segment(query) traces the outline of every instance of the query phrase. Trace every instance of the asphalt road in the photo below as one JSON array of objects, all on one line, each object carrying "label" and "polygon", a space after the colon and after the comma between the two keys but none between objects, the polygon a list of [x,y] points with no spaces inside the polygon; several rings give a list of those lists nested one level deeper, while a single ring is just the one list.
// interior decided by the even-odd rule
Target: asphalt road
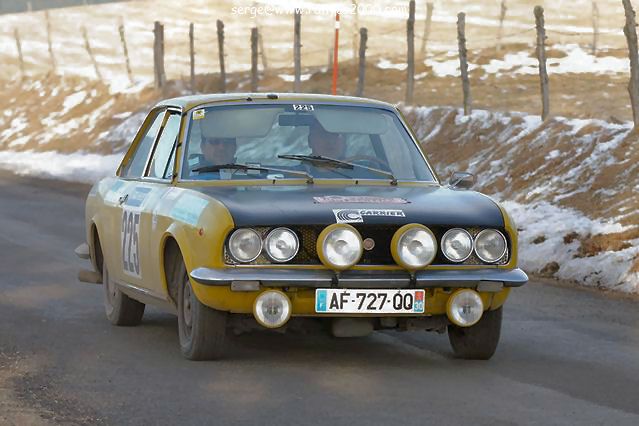
[{"label": "asphalt road", "polygon": [[533,282],[513,292],[505,311],[501,344],[494,358],[487,362],[451,359],[447,336],[427,333],[377,333],[369,338],[338,340],[321,333],[281,335],[262,331],[233,338],[227,359],[216,362],[190,362],[180,357],[175,317],[150,308],[141,327],[119,328],[109,325],[103,312],[101,287],[77,283],[76,271],[84,263],[74,257],[73,250],[84,239],[83,210],[87,186],[64,183],[31,180],[0,173],[0,424],[52,423],[157,424],[246,424],[285,425],[312,424],[474,424],[592,424],[639,425],[639,303],[573,288]]}]

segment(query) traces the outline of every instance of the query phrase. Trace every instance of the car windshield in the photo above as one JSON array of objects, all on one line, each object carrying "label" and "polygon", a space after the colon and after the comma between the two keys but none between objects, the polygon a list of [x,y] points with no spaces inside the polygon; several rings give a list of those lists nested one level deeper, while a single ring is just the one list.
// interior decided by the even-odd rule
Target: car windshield
[{"label": "car windshield", "polygon": [[360,179],[424,181],[434,181],[434,177],[419,150],[398,117],[394,112],[376,107],[348,106],[324,104],[292,104],[279,103],[233,106],[216,106],[197,109],[191,113],[182,174],[182,179],[207,180],[255,179],[299,179],[302,175],[314,179]]}]

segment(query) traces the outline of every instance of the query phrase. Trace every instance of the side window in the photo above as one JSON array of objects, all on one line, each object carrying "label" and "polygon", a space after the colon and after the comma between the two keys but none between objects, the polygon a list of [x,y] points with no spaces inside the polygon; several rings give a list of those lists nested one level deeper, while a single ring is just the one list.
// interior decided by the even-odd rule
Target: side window
[{"label": "side window", "polygon": [[164,117],[163,111],[154,112],[155,117],[149,117],[152,121],[151,125],[147,128],[146,132],[140,141],[132,158],[121,174],[125,177],[142,177],[148,156]]},{"label": "side window", "polygon": [[147,176],[161,179],[168,178],[172,171],[172,165],[174,162],[174,153],[180,126],[180,115],[176,113],[170,113],[165,126],[162,130],[153,154],[152,159]]}]

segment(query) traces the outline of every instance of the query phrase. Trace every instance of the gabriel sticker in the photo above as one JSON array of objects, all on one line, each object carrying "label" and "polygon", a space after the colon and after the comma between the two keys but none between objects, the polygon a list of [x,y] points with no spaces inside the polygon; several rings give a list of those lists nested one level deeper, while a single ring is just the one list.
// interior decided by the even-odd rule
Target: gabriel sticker
[{"label": "gabriel sticker", "polygon": [[407,204],[410,202],[403,198],[394,197],[392,198],[372,196],[352,196],[330,195],[325,196],[313,197],[315,203],[323,204],[336,203],[356,203],[379,204]]},{"label": "gabriel sticker", "polygon": [[395,209],[332,209],[337,223],[360,223],[364,222],[364,217],[370,216],[381,217],[405,217],[404,211]]},{"label": "gabriel sticker", "polygon": [[193,120],[199,120],[205,118],[205,111],[204,109],[201,109],[193,111],[193,116],[192,114]]}]

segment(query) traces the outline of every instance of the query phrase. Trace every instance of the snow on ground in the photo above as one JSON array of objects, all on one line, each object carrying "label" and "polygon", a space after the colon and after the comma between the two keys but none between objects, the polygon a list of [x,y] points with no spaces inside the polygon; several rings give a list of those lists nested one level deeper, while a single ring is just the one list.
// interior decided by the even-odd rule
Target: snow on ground
[{"label": "snow on ground", "polygon": [[52,151],[37,152],[31,151],[0,151],[0,168],[11,171],[22,176],[30,176],[40,178],[51,178],[66,181],[93,183],[106,176],[113,176],[123,156],[124,153],[108,155],[91,154],[80,152],[68,154],[64,154]]},{"label": "snow on ground", "polygon": [[469,171],[477,176],[477,188],[503,202],[520,229],[520,265],[527,271],[579,282],[586,285],[635,293],[639,292],[639,227],[639,153],[636,136],[631,132],[632,123],[614,124],[598,120],[582,120],[554,118],[544,123],[539,117],[515,113],[499,113],[477,110],[467,117],[456,108],[419,107],[404,109],[437,172],[445,180],[453,171]]},{"label": "snow on ground", "polygon": [[[567,74],[571,73],[578,74],[627,74],[630,68],[628,58],[623,58],[612,56],[595,56],[576,44],[558,44],[550,47],[563,55],[562,57],[551,57],[547,59],[547,66],[549,74]],[[529,75],[538,75],[538,62],[531,50],[504,54],[502,59],[491,59],[487,64],[479,65],[469,62],[469,71],[481,70],[488,74],[492,74],[497,76],[522,74]],[[445,60],[441,56],[425,59],[424,64],[432,69],[432,74],[437,77],[455,77],[460,75],[460,66],[456,51],[451,51],[451,55],[447,54]],[[376,66],[381,69],[389,69],[406,70],[407,63],[394,63],[386,58],[380,58],[377,62]]]},{"label": "snow on ground", "polygon": [[512,216],[520,231],[519,236],[520,249],[519,256],[519,265],[527,271],[540,272],[552,261],[558,262],[559,268],[555,275],[559,278],[579,282],[588,286],[606,288],[626,292],[639,292],[639,274],[631,272],[633,264],[639,253],[639,239],[634,240],[629,247],[618,251],[605,251],[592,256],[584,256],[579,253],[580,241],[576,238],[567,244],[566,235],[574,234],[585,235],[595,235],[620,232],[625,228],[617,223],[590,219],[577,210],[559,207],[545,202],[530,204],[522,204],[512,201],[503,201],[503,205]]}]

